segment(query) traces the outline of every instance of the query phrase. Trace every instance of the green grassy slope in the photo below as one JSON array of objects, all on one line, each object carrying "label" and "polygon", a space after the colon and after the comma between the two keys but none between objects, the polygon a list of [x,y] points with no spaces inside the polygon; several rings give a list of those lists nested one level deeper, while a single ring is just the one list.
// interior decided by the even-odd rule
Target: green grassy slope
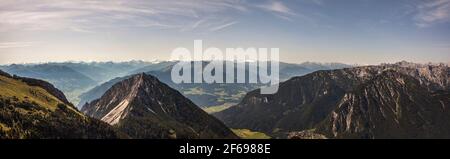
[{"label": "green grassy slope", "polygon": [[85,116],[72,106],[63,102],[40,86],[31,86],[17,78],[13,78],[3,72],[0,76],[0,139],[17,139],[40,138],[114,138],[127,137],[122,135],[105,123]]}]

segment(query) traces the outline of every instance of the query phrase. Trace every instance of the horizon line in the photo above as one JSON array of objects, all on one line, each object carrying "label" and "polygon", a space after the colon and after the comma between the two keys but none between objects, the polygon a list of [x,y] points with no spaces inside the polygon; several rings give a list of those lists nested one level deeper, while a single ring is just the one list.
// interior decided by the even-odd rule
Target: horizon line
[{"label": "horizon line", "polygon": [[[0,66],[21,65],[31,65],[50,64],[73,63],[77,64],[86,63],[125,63],[136,62],[151,63],[158,64],[156,63],[167,62],[171,62],[182,61],[180,60],[138,60],[134,59],[132,60],[103,60],[105,61],[100,60],[96,61],[92,60],[76,60],[54,61],[33,62],[11,63],[6,63],[0,64]],[[404,62],[416,64],[420,64],[424,65],[429,64],[437,65],[442,64],[449,66],[450,62],[417,62],[405,60],[401,60],[394,62],[382,62],[374,64],[368,64],[354,63],[352,64],[344,62],[325,62],[309,61],[305,61],[297,63],[283,61],[279,60],[280,63],[293,64],[303,64],[307,63],[324,64],[341,64],[353,66],[366,66],[377,65],[390,64],[394,64]],[[203,61],[213,61],[211,60],[200,60]],[[247,62],[256,62],[254,61],[244,61]],[[229,60],[222,60],[225,61],[231,61]],[[243,62],[241,61],[234,61],[237,62]],[[191,60],[194,61],[199,61],[197,60]]]}]

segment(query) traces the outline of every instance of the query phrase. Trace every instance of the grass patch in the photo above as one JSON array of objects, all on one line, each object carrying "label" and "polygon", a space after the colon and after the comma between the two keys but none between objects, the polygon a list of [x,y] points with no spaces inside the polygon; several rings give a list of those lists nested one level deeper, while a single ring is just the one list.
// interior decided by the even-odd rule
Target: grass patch
[{"label": "grass patch", "polygon": [[208,108],[203,108],[204,111],[210,114],[219,112],[229,108],[236,104],[237,103],[224,103],[224,104],[216,106],[206,107]]},{"label": "grass patch", "polygon": [[10,128],[4,124],[2,123],[0,123],[0,130],[5,131],[9,131],[12,129]]},{"label": "grass patch", "polygon": [[214,94],[218,96],[225,96],[228,94],[223,90],[219,90],[221,91],[215,91]]},{"label": "grass patch", "polygon": [[2,76],[0,76],[0,96],[6,99],[17,100],[18,102],[23,101],[29,103],[36,103],[36,104],[51,110],[53,111],[57,108],[57,104],[62,103],[60,100],[53,96],[44,89],[40,87],[34,86],[30,86],[25,83],[21,81]]},{"label": "grass patch", "polygon": [[197,87],[193,87],[195,88],[191,88],[187,90],[183,91],[183,94],[188,95],[200,95],[209,94],[204,91],[206,90],[202,90],[204,89]]},{"label": "grass patch", "polygon": [[243,139],[270,139],[272,138],[264,133],[260,132],[252,131],[248,129],[232,129],[233,132],[238,136]]}]

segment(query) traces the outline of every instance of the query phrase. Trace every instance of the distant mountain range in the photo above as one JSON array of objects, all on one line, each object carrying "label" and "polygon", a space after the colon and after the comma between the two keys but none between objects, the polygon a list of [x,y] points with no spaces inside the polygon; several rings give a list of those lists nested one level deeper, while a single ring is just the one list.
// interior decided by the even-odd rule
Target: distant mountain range
[{"label": "distant mountain range", "polygon": [[232,131],[227,128],[223,123],[206,113],[188,99],[183,96],[177,91],[162,83],[156,77],[142,73],[130,77],[113,85],[101,98],[83,106],[83,112],[88,115],[101,120],[118,128],[118,129],[134,138],[233,138],[237,138]]},{"label": "distant mountain range", "polygon": [[[177,62],[162,62],[155,65],[147,66],[131,72],[132,74],[145,72],[145,73],[153,75],[171,87],[176,89],[196,104],[202,107],[210,107],[234,104],[238,103],[247,92],[259,88],[261,84],[242,83],[220,84],[215,83],[211,84],[206,83],[200,84],[192,83],[188,84],[184,83],[180,84],[172,83],[171,74],[172,66]],[[325,64],[306,62],[307,63],[298,64],[280,63],[280,76],[281,80],[286,80],[295,76],[299,76],[319,70],[328,70],[352,67],[353,66],[336,63],[331,63]],[[79,96],[80,101],[77,107],[80,107],[84,104],[100,97],[108,89],[114,84],[129,77],[126,76],[113,79],[98,86],[84,93]],[[257,74],[257,73],[249,71],[248,66],[245,71],[248,74]],[[247,66],[252,63],[246,63]],[[208,62],[204,62],[205,66]]]},{"label": "distant mountain range", "polygon": [[64,91],[68,91],[76,89],[91,87],[96,85],[96,82],[91,78],[78,71],[77,71],[70,67],[63,65],[48,64],[30,65],[18,65],[14,64],[3,68],[5,72],[19,76],[42,79],[46,80],[52,83],[62,90]]},{"label": "distant mountain range", "polygon": [[319,71],[303,76],[293,78],[280,84],[279,91],[272,95],[261,95],[258,90],[249,92],[239,104],[214,115],[223,121],[231,128],[244,128],[264,132],[271,135],[283,138],[289,136],[293,138],[308,136],[323,136],[329,138],[450,138],[450,111],[449,107],[450,70],[448,66],[442,64],[438,65],[426,65],[401,62],[396,64],[386,64],[378,66],[367,66],[325,71]]}]

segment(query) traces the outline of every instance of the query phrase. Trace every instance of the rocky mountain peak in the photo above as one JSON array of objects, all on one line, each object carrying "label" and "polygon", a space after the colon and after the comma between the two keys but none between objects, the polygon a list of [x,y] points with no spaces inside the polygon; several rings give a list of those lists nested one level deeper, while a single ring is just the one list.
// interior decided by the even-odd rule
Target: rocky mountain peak
[{"label": "rocky mountain peak", "polygon": [[117,127],[134,138],[234,138],[236,137],[225,125],[196,106],[193,102],[186,98],[180,93],[161,82],[156,77],[143,73],[138,73],[114,85],[99,99],[87,104],[82,108],[82,112],[88,115],[99,119]]},{"label": "rocky mountain peak", "polygon": [[144,73],[140,73],[132,76],[116,84],[103,95],[100,99],[109,99],[107,100],[96,100],[91,103],[97,103],[97,105],[89,106],[90,104],[83,106],[82,111],[89,115],[93,116],[102,120],[112,125],[114,125],[118,123],[120,119],[126,117],[127,113],[131,108],[129,108],[130,102],[134,100],[138,97],[149,98],[148,94],[145,94],[145,92],[156,92],[159,90],[149,90],[156,88],[156,85],[163,85],[155,77],[148,75]]}]

